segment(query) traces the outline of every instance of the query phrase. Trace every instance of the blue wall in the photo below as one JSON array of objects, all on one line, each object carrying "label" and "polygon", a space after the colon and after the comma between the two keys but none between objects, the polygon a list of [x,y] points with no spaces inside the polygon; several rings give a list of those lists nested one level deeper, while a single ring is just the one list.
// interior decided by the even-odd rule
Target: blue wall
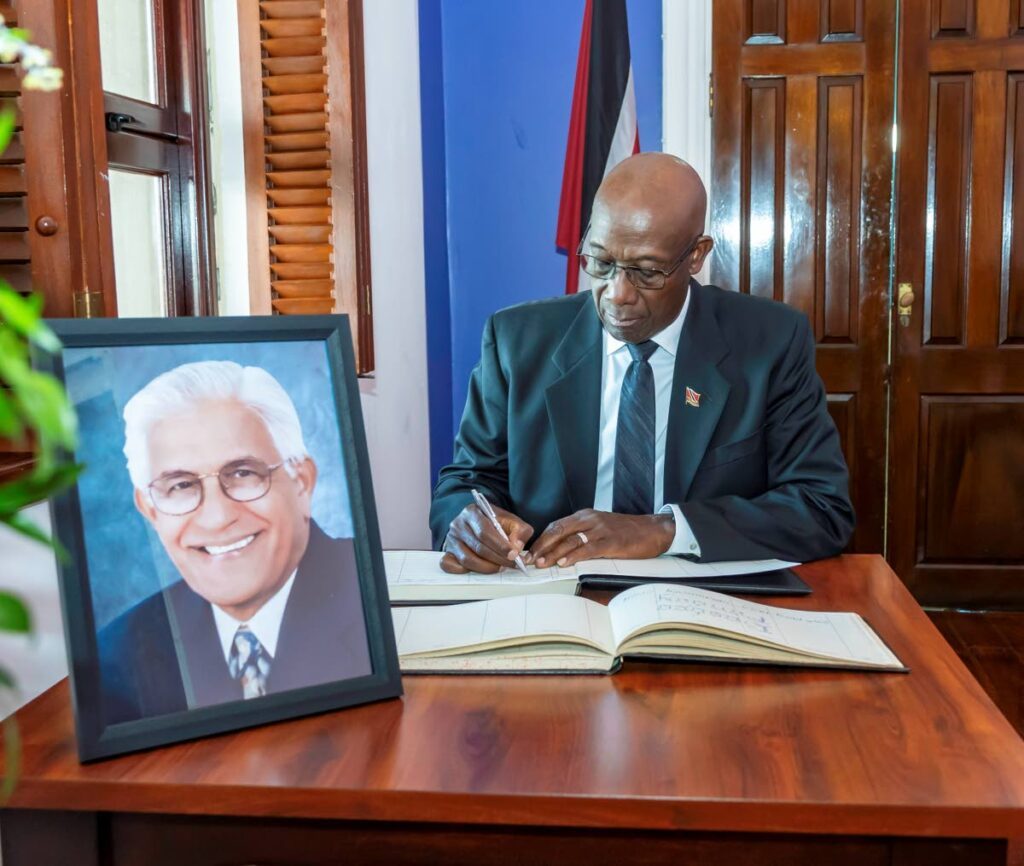
[{"label": "blue wall", "polygon": [[419,0],[419,13],[421,132],[423,159],[424,245],[426,306],[428,399],[431,475],[435,479],[440,468],[449,461],[452,451],[452,370],[451,359],[452,339],[448,267],[448,242],[442,38],[440,0]]},{"label": "blue wall", "polygon": [[[469,375],[479,356],[480,337],[486,317],[501,307],[563,293],[566,258],[556,252],[554,239],[584,0],[507,0],[501,3],[477,0],[420,0],[421,84],[424,136],[424,212],[427,259],[428,349],[430,356],[431,447],[433,473],[450,457],[452,437],[462,413]],[[660,0],[627,0],[641,149],[661,150],[662,29]],[[443,93],[443,128],[438,130],[438,87]],[[447,248],[441,251],[441,225],[447,228]],[[438,193],[438,177],[444,177],[446,197]],[[441,357],[448,339],[448,357]],[[447,426],[441,413],[450,412]],[[443,135],[443,154],[437,151]]]}]

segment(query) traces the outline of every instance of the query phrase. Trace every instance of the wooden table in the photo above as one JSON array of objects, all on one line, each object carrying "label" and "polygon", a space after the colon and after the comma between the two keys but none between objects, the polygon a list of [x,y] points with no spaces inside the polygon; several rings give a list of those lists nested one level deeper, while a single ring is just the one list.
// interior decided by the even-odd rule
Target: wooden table
[{"label": "wooden table", "polygon": [[61,864],[408,863],[559,863],[798,864],[1003,865],[1008,837],[1024,836],[1024,745],[880,557],[849,556],[800,568],[816,592],[806,599],[778,600],[786,606],[860,611],[912,670],[910,675],[773,669],[731,666],[629,663],[612,677],[409,677],[401,699],[80,766],[76,756],[67,684],[63,682],[17,713],[24,738],[23,779],[2,820],[5,866]]}]

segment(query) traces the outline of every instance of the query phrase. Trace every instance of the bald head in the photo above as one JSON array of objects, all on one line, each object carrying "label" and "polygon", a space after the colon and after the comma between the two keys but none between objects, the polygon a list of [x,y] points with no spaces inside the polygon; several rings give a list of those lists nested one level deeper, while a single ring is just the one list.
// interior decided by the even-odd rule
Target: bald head
[{"label": "bald head", "polygon": [[610,208],[619,214],[634,211],[647,214],[650,222],[676,231],[680,237],[691,237],[704,232],[707,204],[707,195],[704,185],[696,171],[686,162],[669,154],[651,152],[637,154],[622,161],[605,177],[596,194],[594,207]]},{"label": "bald head", "polygon": [[606,176],[595,197],[589,229],[583,241],[584,266],[590,276],[595,306],[604,327],[612,336],[625,342],[640,343],[659,333],[676,319],[685,301],[691,276],[698,273],[714,242],[703,234],[707,203],[705,187],[694,169],[679,158],[661,153],[643,153],[622,161]]}]

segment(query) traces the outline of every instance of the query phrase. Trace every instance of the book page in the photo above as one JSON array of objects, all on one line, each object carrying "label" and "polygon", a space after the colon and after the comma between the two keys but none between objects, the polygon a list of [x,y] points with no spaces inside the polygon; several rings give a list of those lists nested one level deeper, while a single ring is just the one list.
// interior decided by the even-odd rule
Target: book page
[{"label": "book page", "polygon": [[577,571],[572,568],[565,569],[556,567],[546,568],[527,567],[527,576],[512,565],[494,574],[469,573],[465,574],[449,574],[440,568],[442,553],[434,551],[406,550],[390,550],[383,553],[387,582],[389,586],[415,585],[419,586],[440,585],[474,585],[478,584],[519,585],[526,586],[562,580],[577,580]]},{"label": "book page", "polygon": [[784,609],[734,598],[716,592],[672,584],[646,584],[629,590],[616,597],[609,605],[613,633],[620,644],[637,630],[656,624],[691,624],[728,632],[802,651],[867,664],[902,666],[899,661],[857,614]]},{"label": "book page", "polygon": [[523,595],[464,604],[392,609],[399,656],[403,656],[532,637],[567,636],[581,638],[600,647],[610,655],[614,655],[615,642],[606,608],[598,603],[574,596],[538,596]]},{"label": "book page", "polygon": [[527,565],[527,576],[511,565],[492,575],[475,573],[456,575],[445,573],[440,567],[441,553],[434,551],[404,550],[383,551],[388,585],[438,585],[511,584],[528,585],[563,580],[577,580],[580,575],[587,574],[675,579],[741,575],[776,570],[798,564],[777,560],[721,562],[702,564],[675,557],[665,556],[640,560],[599,559],[582,561],[566,568],[557,567],[541,568]]}]

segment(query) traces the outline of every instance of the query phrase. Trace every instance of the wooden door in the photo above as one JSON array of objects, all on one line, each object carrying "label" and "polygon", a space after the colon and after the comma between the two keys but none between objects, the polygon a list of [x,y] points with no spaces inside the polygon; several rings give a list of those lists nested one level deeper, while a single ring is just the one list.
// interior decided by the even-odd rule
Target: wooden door
[{"label": "wooden door", "polygon": [[[92,139],[76,134],[76,117],[81,108],[73,83],[56,93],[22,91],[20,78],[13,65],[0,65],[0,99],[13,100],[19,109],[16,135],[0,161],[0,276],[20,292],[36,291],[44,297],[47,316],[69,317],[99,289],[98,263],[88,252],[97,248],[98,228],[96,221],[85,216],[92,191],[81,183],[76,166],[91,159]],[[7,24],[29,29],[34,42],[53,51],[56,64],[64,68],[66,82],[74,82],[70,33],[67,27],[70,0],[7,0],[0,8]],[[0,477],[24,470],[32,461],[25,444],[0,440]]]},{"label": "wooden door", "polygon": [[711,232],[717,242],[712,260],[712,281],[721,287],[783,301],[808,314],[817,340],[817,363],[850,470],[857,527],[849,549],[862,552],[882,552],[884,531],[887,326],[889,270],[895,3],[887,0],[715,0],[713,21],[714,153]]},{"label": "wooden door", "polygon": [[1019,606],[1024,600],[1024,229],[1024,65],[1024,4],[1018,0],[903,0],[900,40],[899,161],[897,281],[900,293],[914,292],[906,324],[895,324],[889,559],[921,602],[946,606]]}]

